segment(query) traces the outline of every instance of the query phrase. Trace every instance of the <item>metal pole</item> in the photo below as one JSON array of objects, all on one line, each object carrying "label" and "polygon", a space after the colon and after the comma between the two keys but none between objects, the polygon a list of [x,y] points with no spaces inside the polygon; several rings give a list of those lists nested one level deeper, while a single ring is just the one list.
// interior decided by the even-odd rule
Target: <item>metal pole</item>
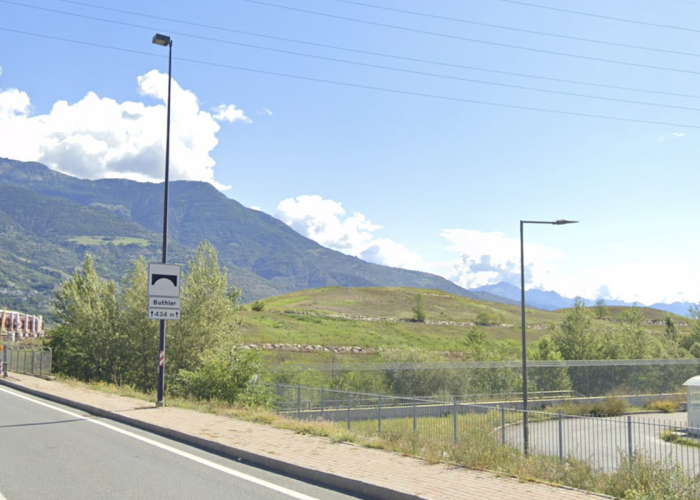
[{"label": "metal pole", "polygon": [[324,417],[325,407],[325,389],[323,386],[321,389],[321,419],[325,418]]},{"label": "metal pole", "polygon": [[628,457],[631,462],[633,455],[633,447],[632,424],[632,420],[631,416],[627,416],[627,420],[628,442]]},{"label": "metal pole", "polygon": [[457,444],[457,401],[455,397],[453,397],[453,442]]},{"label": "metal pole", "polygon": [[505,445],[506,441],[505,428],[505,404],[501,404],[500,406],[501,420],[501,445]]},{"label": "metal pole", "polygon": [[348,389],[347,394],[347,423],[348,431],[352,430],[351,429],[351,401],[350,392]]},{"label": "metal pole", "polygon": [[380,393],[378,396],[378,434],[381,434],[382,430],[382,396]]},{"label": "metal pole", "polygon": [[563,461],[563,431],[562,412],[561,408],[558,412],[558,427],[559,449],[559,460],[561,464]]},{"label": "metal pole", "polygon": [[527,414],[528,404],[527,363],[526,334],[525,311],[525,277],[524,254],[524,221],[520,220],[520,242],[521,264],[521,321],[522,377],[523,407],[523,448],[525,456],[528,456],[529,450],[529,441],[528,412]]},{"label": "metal pole", "polygon": [[8,347],[4,345],[3,352],[3,378],[7,378],[8,376]]},{"label": "metal pole", "polygon": [[[169,157],[170,135],[171,97],[172,63],[172,39],[168,42],[169,52],[167,113],[165,168],[164,193],[163,231],[162,252],[162,263],[167,264],[167,240],[168,218],[169,180]],[[160,324],[158,372],[157,397],[156,407],[160,407],[164,406],[164,401],[163,397],[164,389],[164,364],[166,321],[161,319]]]},{"label": "metal pole", "polygon": [[414,434],[417,430],[417,400],[415,396],[414,395],[413,402],[413,428]]}]

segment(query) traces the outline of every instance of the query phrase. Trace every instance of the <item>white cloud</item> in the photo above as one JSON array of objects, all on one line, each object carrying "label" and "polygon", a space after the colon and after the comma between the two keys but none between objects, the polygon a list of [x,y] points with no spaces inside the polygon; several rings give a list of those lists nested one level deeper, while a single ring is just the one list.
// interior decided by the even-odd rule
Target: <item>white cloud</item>
[{"label": "white cloud", "polygon": [[[445,277],[467,289],[504,282],[520,286],[520,244],[518,239],[510,238],[498,232],[487,233],[473,230],[457,229],[442,230],[441,236],[450,241],[447,250],[460,253],[460,257],[454,265],[453,271]],[[565,259],[565,255],[560,251],[544,246],[526,243],[524,248],[526,273],[526,288],[548,289],[548,278],[552,273],[554,261]]]},{"label": "white cloud", "polygon": [[243,111],[239,109],[234,105],[227,105],[221,104],[213,110],[217,113],[212,117],[218,121],[227,121],[231,123],[235,121],[242,121],[248,123],[252,123],[252,120],[245,115]]},{"label": "white cloud", "polygon": [[265,114],[269,116],[272,116],[273,114],[274,113],[270,110],[266,108],[263,108],[262,112],[259,114]]},{"label": "white cloud", "polygon": [[[33,116],[29,95],[16,89],[0,90],[0,156],[26,161],[40,161],[62,172],[84,178],[124,178],[142,181],[163,182],[166,121],[166,106],[168,76],[154,70],[137,78],[137,89],[140,95],[157,99],[162,102],[151,106],[138,102],[120,102],[90,92],[78,102],[57,101],[48,114]],[[181,88],[173,79],[172,93],[170,178],[174,180],[195,180],[209,182],[221,189],[227,189],[214,181],[214,161],[210,154],[218,142],[216,135],[221,129],[216,120],[247,121],[245,114],[233,105],[221,105],[216,109],[217,115],[201,110],[195,93]]]},{"label": "white cloud", "polygon": [[332,200],[327,200],[317,195],[303,195],[295,199],[289,198],[279,203],[275,216],[303,235],[326,247],[355,256],[369,262],[396,267],[413,268],[420,263],[422,259],[403,245],[388,239],[376,239],[372,233],[382,227],[372,224],[363,214],[356,212],[346,217],[346,213],[341,204]]}]

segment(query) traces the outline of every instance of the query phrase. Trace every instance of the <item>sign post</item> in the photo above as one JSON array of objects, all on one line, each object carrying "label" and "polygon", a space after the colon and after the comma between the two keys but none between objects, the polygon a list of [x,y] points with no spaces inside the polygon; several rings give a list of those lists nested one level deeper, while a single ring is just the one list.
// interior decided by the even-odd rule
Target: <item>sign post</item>
[{"label": "sign post", "polygon": [[161,320],[161,329],[158,358],[158,395],[157,406],[163,406],[164,372],[165,338],[165,320],[180,320],[180,295],[181,269],[179,265],[159,264],[149,264],[148,291],[148,319]]}]

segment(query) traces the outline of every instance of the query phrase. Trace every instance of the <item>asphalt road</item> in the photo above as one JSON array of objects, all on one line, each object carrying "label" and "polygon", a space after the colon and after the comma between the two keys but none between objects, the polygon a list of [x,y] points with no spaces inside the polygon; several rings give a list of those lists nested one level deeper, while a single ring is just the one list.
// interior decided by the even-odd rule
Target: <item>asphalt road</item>
[{"label": "asphalt road", "polygon": [[[580,417],[563,418],[560,427],[557,419],[542,422],[532,421],[529,426],[530,436],[530,449],[534,453],[558,457],[560,448],[564,456],[592,461],[597,467],[607,470],[617,469],[620,465],[622,456],[626,457],[631,446],[633,452],[645,456],[654,461],[670,461],[695,474],[700,473],[700,448],[668,443],[661,439],[661,434],[666,430],[684,429],[687,425],[687,413],[669,414],[660,413],[641,416],[631,416],[629,422],[627,416],[604,418]],[[514,425],[506,428],[506,442],[515,447],[522,449],[522,425]]]},{"label": "asphalt road", "polygon": [[189,500],[194,499],[271,500],[345,500],[363,498],[328,489],[250,466],[142,431],[0,387],[0,500],[115,500],[148,499]]}]

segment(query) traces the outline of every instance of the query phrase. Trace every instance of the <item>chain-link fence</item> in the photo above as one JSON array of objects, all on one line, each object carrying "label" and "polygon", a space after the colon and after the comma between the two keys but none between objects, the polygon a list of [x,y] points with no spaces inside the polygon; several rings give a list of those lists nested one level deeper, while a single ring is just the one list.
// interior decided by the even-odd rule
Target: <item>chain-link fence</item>
[{"label": "chain-link fence", "polygon": [[47,377],[51,375],[52,371],[52,351],[49,347],[41,346],[15,346],[4,344],[0,353],[0,362],[3,366],[0,370],[1,375],[6,376],[8,372],[13,372],[33,375],[43,377]]},{"label": "chain-link fence", "polygon": [[[383,435],[396,438],[417,436],[439,443],[468,443],[475,440],[490,439],[499,444],[524,450],[526,439],[528,452],[556,457],[561,461],[572,459],[589,461],[596,468],[606,470],[616,469],[626,457],[641,456],[660,462],[671,461],[678,464],[691,474],[700,473],[700,429],[689,428],[686,420],[678,414],[660,415],[650,418],[635,416],[609,417],[587,417],[564,415],[561,411],[553,412],[528,410],[524,412],[518,403],[476,404],[465,399],[442,400],[438,397],[403,397],[277,384],[272,386],[276,397],[276,408],[279,413],[297,419],[333,421],[339,423],[355,434],[368,437]],[[574,398],[575,394],[561,393],[558,398]],[[525,425],[523,415],[528,417]]]},{"label": "chain-link fence", "polygon": [[[522,388],[522,365],[520,360],[495,362],[374,363],[334,363],[307,365],[279,365],[270,367],[273,381],[281,384],[323,385],[337,389],[349,389],[356,392],[426,395],[440,394],[444,400],[451,394],[469,394],[473,401],[490,401],[482,395],[498,395],[498,400],[516,399]],[[617,394],[631,395],[656,394],[682,391],[682,384],[691,377],[700,374],[700,359],[663,359],[655,360],[532,361],[528,361],[528,392],[570,391],[590,397]]]}]

